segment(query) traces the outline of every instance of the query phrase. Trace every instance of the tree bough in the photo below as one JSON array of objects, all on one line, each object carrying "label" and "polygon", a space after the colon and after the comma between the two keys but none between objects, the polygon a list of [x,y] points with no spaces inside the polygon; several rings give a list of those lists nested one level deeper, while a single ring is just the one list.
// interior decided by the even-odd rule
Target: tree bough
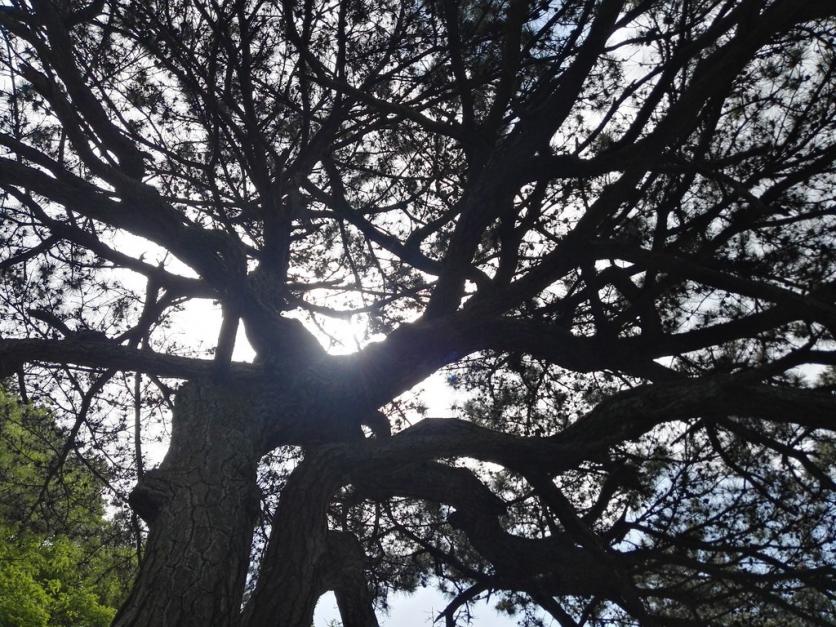
[{"label": "tree bough", "polygon": [[[142,558],[136,583],[114,624],[308,627],[321,594],[334,591],[344,625],[373,626],[389,592],[436,584],[447,592],[446,625],[467,621],[474,603],[491,597],[526,625],[547,614],[562,625],[834,624],[834,372],[836,43],[833,5],[822,0],[546,1],[297,2],[293,0],[27,0],[0,7],[0,191],[0,378],[23,397],[46,402],[69,427],[46,482],[57,480],[70,451],[93,469],[148,527],[132,526]],[[461,394],[451,417],[425,417],[416,388],[438,372]],[[207,301],[217,304],[217,339],[210,348],[178,329],[178,316]],[[160,466],[143,472],[150,445],[169,436]]]}]

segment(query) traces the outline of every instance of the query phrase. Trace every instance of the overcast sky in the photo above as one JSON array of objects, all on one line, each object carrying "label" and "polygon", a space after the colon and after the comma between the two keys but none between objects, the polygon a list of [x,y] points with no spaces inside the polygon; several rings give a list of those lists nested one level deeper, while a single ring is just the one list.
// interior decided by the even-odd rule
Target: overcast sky
[{"label": "overcast sky", "polygon": [[[378,611],[378,619],[382,627],[433,627],[433,620],[446,605],[447,601],[439,592],[429,589],[419,589],[413,595],[397,594],[390,597],[391,612],[387,615]],[[492,609],[497,599],[492,599],[490,603],[480,602],[473,607],[475,616],[472,624],[476,627],[515,627],[518,621]],[[340,620],[333,594],[329,593],[321,598],[316,610],[314,627],[327,627],[332,620]],[[435,626],[443,625],[443,621]]]}]

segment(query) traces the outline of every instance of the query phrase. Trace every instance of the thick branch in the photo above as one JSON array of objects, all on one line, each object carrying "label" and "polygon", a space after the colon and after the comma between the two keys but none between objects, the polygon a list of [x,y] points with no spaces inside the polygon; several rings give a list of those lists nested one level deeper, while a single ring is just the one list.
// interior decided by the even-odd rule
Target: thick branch
[{"label": "thick branch", "polygon": [[[0,378],[13,374],[23,363],[42,362],[57,364],[69,364],[97,368],[112,368],[166,377],[187,379],[210,378],[216,371],[213,361],[157,353],[147,349],[140,350],[123,346],[106,340],[96,341],[69,338],[61,340],[31,339],[0,339]],[[251,378],[258,376],[260,369],[243,363],[234,363],[229,368],[229,375],[234,377]]]}]

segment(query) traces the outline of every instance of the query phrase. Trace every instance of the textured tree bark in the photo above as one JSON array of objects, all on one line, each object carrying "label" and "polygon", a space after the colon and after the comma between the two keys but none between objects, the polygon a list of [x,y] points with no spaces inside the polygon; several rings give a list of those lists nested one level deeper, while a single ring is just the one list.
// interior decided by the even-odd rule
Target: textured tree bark
[{"label": "textured tree bark", "polygon": [[115,626],[173,626],[228,627],[240,624],[240,610],[254,523],[258,508],[256,471],[259,454],[257,425],[253,424],[244,403],[221,386],[200,386],[192,383],[184,386],[178,393],[173,416],[173,431],[170,449],[160,467],[147,473],[131,495],[131,504],[149,524],[150,531],[145,559],[135,587],[114,621]]}]

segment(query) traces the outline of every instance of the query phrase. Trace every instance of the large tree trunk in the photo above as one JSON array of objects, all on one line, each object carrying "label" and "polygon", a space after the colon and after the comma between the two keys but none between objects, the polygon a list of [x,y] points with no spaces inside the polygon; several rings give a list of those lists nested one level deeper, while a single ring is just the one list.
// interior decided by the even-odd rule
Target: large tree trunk
[{"label": "large tree trunk", "polygon": [[307,627],[311,625],[317,600],[325,592],[332,589],[335,593],[343,625],[347,627],[377,627],[378,623],[372,607],[372,598],[365,577],[365,556],[357,539],[349,533],[329,531],[327,527],[327,507],[334,493],[344,481],[346,472],[344,460],[326,447],[318,450],[308,449],[304,460],[292,473],[284,487],[274,521],[269,545],[264,558],[256,589],[251,597],[244,615],[244,627]]},{"label": "large tree trunk", "polygon": [[339,464],[328,456],[311,450],[290,476],[282,492],[272,529],[269,545],[264,557],[256,588],[246,607],[244,627],[270,627],[277,624],[283,627],[310,627],[316,603],[324,590],[321,583],[321,566],[328,553],[327,506],[333,494],[339,486]]},{"label": "large tree trunk", "polygon": [[254,523],[258,509],[256,474],[259,453],[257,424],[253,424],[242,395],[232,396],[231,390],[216,386],[201,386],[191,383],[180,389],[175,406],[171,446],[159,469],[148,472],[131,495],[132,505],[149,524],[150,530],[145,558],[135,587],[115,619],[114,626],[174,626],[227,627],[239,624],[242,598]]}]

